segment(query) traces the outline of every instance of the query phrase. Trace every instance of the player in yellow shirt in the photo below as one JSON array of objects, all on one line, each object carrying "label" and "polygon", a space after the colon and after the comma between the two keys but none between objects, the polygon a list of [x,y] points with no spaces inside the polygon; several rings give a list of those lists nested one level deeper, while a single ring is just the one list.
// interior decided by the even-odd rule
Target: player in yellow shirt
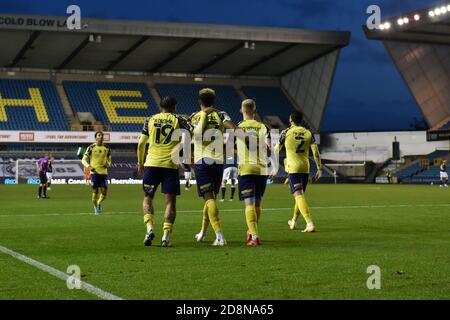
[{"label": "player in yellow shirt", "polygon": [[252,99],[243,100],[240,111],[243,115],[243,121],[239,123],[236,134],[237,138],[238,170],[239,174],[238,178],[239,194],[240,200],[244,201],[246,221],[248,226],[247,237],[247,246],[260,246],[260,241],[258,227],[262,212],[261,203],[266,188],[268,171],[267,149],[270,144],[270,132],[264,124],[255,120],[256,110],[256,104]]},{"label": "player in yellow shirt", "polygon": [[[143,182],[144,198],[143,203],[144,223],[147,230],[144,240],[144,246],[151,246],[154,238],[154,210],[153,203],[154,195],[159,185],[162,185],[162,193],[165,194],[165,203],[166,205],[161,246],[166,247],[171,245],[170,237],[176,216],[176,196],[180,194],[180,187],[178,169],[178,164],[174,163],[173,159],[177,157],[179,141],[172,140],[172,135],[176,129],[186,129],[189,136],[190,132],[190,127],[187,120],[176,114],[176,99],[170,96],[162,99],[160,106],[161,112],[147,119],[144,125],[138,145],[138,158],[139,174],[143,176]],[[148,152],[145,159],[145,151],[147,143],[149,143]]]},{"label": "player in yellow shirt", "polygon": [[[112,164],[111,155],[111,150],[103,141],[104,136],[103,132],[99,131],[95,133],[96,142],[88,147],[82,159],[82,163],[86,169],[90,171],[90,178],[92,190],[92,202],[95,210],[95,214],[98,215],[102,213],[102,202],[107,198],[108,182],[108,167]],[[102,191],[99,197],[99,189]]]},{"label": "player in yellow shirt", "polygon": [[279,143],[276,148],[278,153],[284,147],[286,150],[286,171],[288,173],[290,188],[295,198],[295,205],[293,218],[287,222],[289,226],[292,230],[296,229],[297,219],[301,213],[307,225],[303,232],[315,232],[315,227],[311,215],[310,210],[305,197],[306,188],[308,183],[310,170],[309,156],[311,148],[317,168],[317,172],[315,176],[316,181],[319,180],[322,174],[322,168],[320,155],[318,147],[315,142],[313,134],[308,130],[300,125],[304,116],[299,112],[293,112],[290,116],[289,120],[291,125],[288,129],[284,130],[281,134]]},{"label": "player in yellow shirt", "polygon": [[222,180],[224,156],[223,151],[224,144],[223,137],[224,128],[231,129],[236,128],[227,113],[214,108],[215,104],[215,93],[213,89],[205,88],[199,91],[200,111],[191,115],[191,124],[193,128],[195,171],[198,193],[204,200],[203,215],[201,231],[195,235],[195,239],[199,242],[205,239],[209,223],[211,223],[216,235],[213,246],[222,246],[226,245],[226,241],[223,235],[216,198],[219,192]]}]

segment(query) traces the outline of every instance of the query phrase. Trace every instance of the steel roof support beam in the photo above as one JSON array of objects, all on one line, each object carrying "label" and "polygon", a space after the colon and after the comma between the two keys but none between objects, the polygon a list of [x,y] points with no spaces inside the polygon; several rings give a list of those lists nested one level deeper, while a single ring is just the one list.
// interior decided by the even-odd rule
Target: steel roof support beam
[{"label": "steel roof support beam", "polygon": [[11,68],[16,66],[19,61],[23,59],[25,54],[32,46],[32,45],[37,38],[40,34],[42,32],[38,31],[32,31],[29,38],[18,53],[13,60],[7,67],[9,67]]},{"label": "steel roof support beam", "polygon": [[103,70],[107,71],[111,70],[121,62],[134,51],[139,47],[146,41],[149,39],[149,36],[143,36],[135,43],[129,48],[123,52],[122,53],[116,60],[111,61],[111,63]]},{"label": "steel roof support beam", "polygon": [[235,74],[235,76],[240,76],[244,75],[250,71],[261,65],[274,58],[291,49],[298,45],[296,44],[288,44],[288,45],[276,51],[269,55],[264,57],[251,65],[248,66],[244,68]]},{"label": "steel roof support beam", "polygon": [[228,50],[222,54],[218,55],[213,59],[209,61],[196,70],[191,73],[196,74],[197,74],[201,73],[224,59],[234,53],[240,49],[244,46],[244,42],[239,42],[238,44],[232,47]]},{"label": "steel roof support beam", "polygon": [[199,40],[200,39],[191,39],[191,40],[176,51],[168,56],[168,57],[151,69],[147,72],[153,73],[157,72],[163,67],[175,59],[180,55],[196,44]]},{"label": "steel roof support beam", "polygon": [[89,43],[89,36],[87,36],[72,52],[60,65],[55,68],[56,69],[62,69],[68,65]]}]

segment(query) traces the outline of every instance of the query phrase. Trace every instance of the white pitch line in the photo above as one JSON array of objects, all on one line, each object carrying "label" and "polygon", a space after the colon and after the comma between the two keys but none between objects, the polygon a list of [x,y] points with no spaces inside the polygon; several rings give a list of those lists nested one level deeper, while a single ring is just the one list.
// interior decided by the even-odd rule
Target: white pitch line
[{"label": "white pitch line", "polygon": [[[0,245],[0,252],[1,252],[19,260],[37,268],[55,277],[65,281],[71,276],[61,271],[51,267],[33,259],[16,252]],[[82,281],[81,281],[81,289],[98,297],[105,300],[123,300],[123,299],[90,284]]]},{"label": "white pitch line", "polygon": [[[346,209],[374,209],[385,208],[426,207],[449,207],[450,204],[400,204],[396,205],[366,205],[344,206],[324,206],[310,207],[311,209],[316,210],[323,210]],[[94,213],[53,213],[31,214],[0,214],[0,217],[32,217],[39,216],[37,217],[48,216],[69,216],[90,215],[94,216]],[[101,215],[115,215],[134,214],[139,215],[142,213],[138,211],[130,211],[126,212],[106,212]],[[263,206],[263,211],[275,211],[292,210],[294,207],[274,208],[264,208]],[[243,211],[243,207],[239,209],[220,209],[219,212],[236,212]],[[202,211],[199,209],[195,210],[177,210],[177,213],[196,213]],[[156,213],[165,213],[162,211],[156,211]]]}]

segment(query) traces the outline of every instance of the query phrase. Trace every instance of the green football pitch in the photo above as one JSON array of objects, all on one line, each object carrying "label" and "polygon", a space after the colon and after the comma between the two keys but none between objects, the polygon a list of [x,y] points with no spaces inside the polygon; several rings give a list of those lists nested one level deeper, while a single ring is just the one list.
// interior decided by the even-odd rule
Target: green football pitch
[{"label": "green football pitch", "polygon": [[[94,216],[90,201],[90,189],[85,186],[55,185],[49,193],[51,200],[37,200],[37,186],[0,186],[0,256],[0,299],[100,299],[96,295],[83,290],[69,290],[65,281],[5,253],[5,248],[65,273],[70,265],[79,265],[82,281],[124,299],[424,299],[450,299],[450,189],[433,186],[385,185],[311,185],[308,190],[308,199],[318,232],[309,234],[289,230],[287,223],[292,214],[293,200],[286,185],[269,185],[263,205],[264,210],[260,228],[262,247],[247,247],[245,241],[246,226],[242,205],[239,201],[219,203],[227,247],[212,247],[213,235],[210,229],[206,242],[196,243],[193,236],[200,228],[202,203],[197,196],[195,188],[183,192],[177,201],[178,213],[172,237],[173,247],[165,248],[159,246],[163,218],[161,193],[156,198],[156,220],[159,225],[153,247],[144,247],[142,243],[145,232],[141,212],[142,194],[140,185],[112,186],[101,216]],[[368,290],[368,267],[374,265],[380,268],[380,289]]]}]

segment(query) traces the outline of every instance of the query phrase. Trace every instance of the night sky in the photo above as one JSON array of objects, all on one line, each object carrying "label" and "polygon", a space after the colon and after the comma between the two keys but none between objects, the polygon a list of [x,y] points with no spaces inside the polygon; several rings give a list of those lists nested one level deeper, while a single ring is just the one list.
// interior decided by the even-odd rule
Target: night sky
[{"label": "night sky", "polygon": [[224,24],[279,27],[292,27],[352,31],[351,44],[342,51],[321,131],[367,131],[406,130],[414,128],[414,124],[424,120],[416,103],[380,42],[366,40],[362,27],[368,16],[365,11],[369,5],[375,4],[381,7],[383,19],[448,2],[437,0],[295,0],[132,0],[125,1],[113,0],[106,1],[76,0],[68,1],[64,0],[0,0],[0,13],[8,13],[65,16],[66,7],[72,3],[81,6],[82,16],[86,17],[132,19],[141,20]]}]

